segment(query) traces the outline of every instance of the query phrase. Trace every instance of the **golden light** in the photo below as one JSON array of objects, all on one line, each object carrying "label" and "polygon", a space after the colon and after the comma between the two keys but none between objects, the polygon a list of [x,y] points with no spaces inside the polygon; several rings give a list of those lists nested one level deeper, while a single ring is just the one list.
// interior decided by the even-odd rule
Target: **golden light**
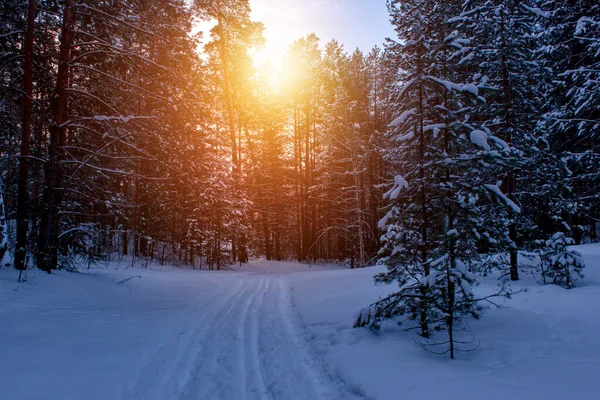
[{"label": "golden light", "polygon": [[306,12],[301,5],[303,3],[286,0],[251,0],[252,14],[253,21],[260,21],[264,23],[265,27],[263,35],[266,40],[266,45],[260,49],[257,49],[252,55],[254,66],[259,68],[270,61],[276,69],[280,69],[283,58],[292,43],[297,39],[305,35],[308,28],[303,22],[306,20],[304,13]]},{"label": "golden light", "polygon": [[279,67],[281,65],[281,61],[283,54],[278,49],[271,46],[266,45],[269,47],[265,47],[252,51],[251,55],[253,62],[255,68],[259,69],[268,62],[274,65]]}]

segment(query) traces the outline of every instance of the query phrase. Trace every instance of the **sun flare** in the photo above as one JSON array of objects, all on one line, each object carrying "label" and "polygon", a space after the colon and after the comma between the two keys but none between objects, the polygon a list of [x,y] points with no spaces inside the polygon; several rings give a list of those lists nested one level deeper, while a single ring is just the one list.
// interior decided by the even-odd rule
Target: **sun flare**
[{"label": "sun flare", "polygon": [[251,55],[254,67],[258,69],[268,63],[272,64],[277,68],[281,66],[282,59],[284,54],[280,50],[280,49],[270,45],[267,42],[267,45],[253,50],[251,53]]}]

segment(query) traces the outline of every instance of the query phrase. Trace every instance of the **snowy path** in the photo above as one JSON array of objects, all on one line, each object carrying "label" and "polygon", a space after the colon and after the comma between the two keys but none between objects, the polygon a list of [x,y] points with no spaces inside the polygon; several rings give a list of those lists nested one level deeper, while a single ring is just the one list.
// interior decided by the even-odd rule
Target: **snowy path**
[{"label": "snowy path", "polygon": [[[290,288],[282,271],[282,263],[270,265],[264,263],[251,267],[255,272],[212,275],[215,283],[226,288],[225,295],[208,304],[203,304],[187,311],[190,319],[185,329],[173,335],[167,342],[160,346],[139,371],[136,378],[122,394],[121,399],[178,399],[183,400],[202,399],[239,400],[284,399],[288,400],[347,399],[359,398],[339,380],[328,375],[323,368],[322,360],[309,347],[304,338],[304,330],[293,307]],[[275,265],[278,273],[267,272]]]}]

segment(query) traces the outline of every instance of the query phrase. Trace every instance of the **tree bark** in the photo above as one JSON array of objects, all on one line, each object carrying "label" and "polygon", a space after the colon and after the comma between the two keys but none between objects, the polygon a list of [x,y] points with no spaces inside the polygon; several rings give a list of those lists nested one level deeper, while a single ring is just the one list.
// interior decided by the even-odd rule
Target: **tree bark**
[{"label": "tree bark", "polygon": [[[6,211],[4,204],[5,204],[4,199],[4,194],[2,185],[2,181],[0,179],[0,262],[1,262],[8,248],[8,239]],[[19,277],[19,283],[20,281],[21,274]]]},{"label": "tree bark", "polygon": [[36,4],[36,0],[29,0],[27,23],[27,29],[24,42],[24,67],[23,84],[22,125],[19,168],[16,225],[16,239],[14,265],[17,270],[24,270],[26,267],[25,263],[27,243],[28,223],[27,212],[29,200],[28,192],[29,170],[30,141],[31,133],[33,85],[33,52]]},{"label": "tree bark", "polygon": [[[241,168],[237,145],[237,136],[235,126],[235,118],[232,94],[231,91],[231,85],[228,67],[228,62],[227,47],[225,41],[225,36],[223,26],[223,19],[221,13],[217,12],[217,25],[220,38],[219,42],[220,48],[220,56],[222,64],[222,68],[225,97],[228,115],[229,129],[231,144],[232,168],[233,185],[232,190],[235,195],[239,185],[240,173]],[[234,231],[231,244],[233,262],[236,262],[236,236]]]},{"label": "tree bark", "polygon": [[72,6],[74,0],[65,0],[61,33],[60,49],[55,96],[53,103],[53,120],[50,126],[50,142],[48,160],[45,165],[45,183],[43,197],[43,207],[41,215],[36,259],[38,268],[49,273],[58,266],[58,240],[59,218],[58,210],[63,197],[62,182],[62,173],[60,165],[61,150],[66,141],[66,121],[68,105],[69,64],[71,51],[72,29],[74,21]]},{"label": "tree bark", "polygon": [[[512,140],[510,126],[511,117],[510,112],[510,86],[508,68],[506,58],[506,53],[505,38],[506,36],[504,18],[501,22],[501,32],[502,36],[501,40],[502,62],[502,74],[503,96],[504,116],[506,139],[507,144],[511,145]],[[510,225],[509,226],[509,237],[512,242],[511,250],[509,250],[510,258],[510,279],[513,281],[519,281],[517,244],[517,231],[515,218],[513,210],[509,210]],[[513,171],[509,171],[507,178],[507,197],[514,201],[515,177]]]},{"label": "tree bark", "polygon": [[[419,142],[419,168],[420,190],[420,205],[422,217],[421,228],[421,254],[424,271],[424,275],[427,276],[430,274],[430,268],[427,262],[428,255],[427,236],[427,219],[428,217],[426,199],[425,176],[424,166],[425,160],[425,142],[424,119],[424,109],[423,76],[421,54],[419,50],[418,59],[418,74],[421,81],[419,84],[419,124],[418,128]],[[421,285],[422,305],[421,304],[420,321],[421,335],[425,338],[429,338],[430,334],[429,330],[427,313],[429,306],[427,303],[427,293],[428,289],[425,285]]]},{"label": "tree bark", "polygon": [[267,219],[269,215],[265,212],[262,213],[263,230],[265,245],[265,255],[267,260],[271,260],[272,258],[271,244],[270,235],[270,231],[269,224]]}]

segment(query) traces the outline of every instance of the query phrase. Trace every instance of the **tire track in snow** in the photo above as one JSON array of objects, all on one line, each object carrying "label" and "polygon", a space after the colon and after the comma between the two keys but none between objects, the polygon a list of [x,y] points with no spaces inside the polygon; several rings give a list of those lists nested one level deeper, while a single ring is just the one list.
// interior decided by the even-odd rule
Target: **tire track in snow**
[{"label": "tire track in snow", "polygon": [[196,315],[192,317],[192,328],[158,349],[141,372],[132,390],[125,392],[122,399],[239,400],[319,400],[356,399],[365,398],[358,391],[351,388],[339,377],[330,375],[324,365],[322,357],[307,342],[304,327],[294,309],[289,286],[282,275],[264,274],[244,274],[230,277],[237,280],[225,297],[208,308],[196,307]]},{"label": "tire track in snow", "polygon": [[[181,314],[191,318],[188,329],[183,332],[174,332],[169,340],[157,348],[150,358],[138,372],[136,378],[122,394],[121,399],[126,400],[137,399],[149,400],[153,399],[160,400],[175,392],[175,383],[178,375],[188,370],[185,365],[190,363],[189,356],[202,340],[196,340],[210,333],[210,326],[206,321],[215,318],[227,307],[231,307],[233,299],[243,291],[243,284],[240,279],[234,286],[234,290],[229,291],[226,297],[216,299],[212,302],[202,304],[194,303]],[[209,279],[222,287],[222,284]]]},{"label": "tire track in snow", "polygon": [[224,313],[218,316],[211,328],[210,333],[205,339],[202,347],[196,358],[197,360],[186,383],[180,392],[179,398],[183,400],[202,399],[238,400],[247,398],[246,381],[244,330],[245,320],[249,310],[260,291],[260,281],[253,276],[249,275],[243,277],[243,290],[231,303],[231,307]]},{"label": "tire track in snow", "polygon": [[[228,332],[228,323],[231,319],[236,320],[229,317],[239,309],[240,302],[247,296],[251,288],[245,282],[245,277],[240,277],[238,290],[236,290],[232,296],[229,296],[227,301],[219,311],[211,315],[211,318],[204,321],[204,323],[207,327],[206,333],[195,342],[196,346],[192,349],[188,349],[188,359],[187,368],[181,371],[181,375],[177,383],[177,387],[174,393],[184,393],[183,399],[197,399],[197,393],[200,389],[192,389],[197,386],[197,382],[205,377],[205,364],[216,366],[217,362],[213,358],[219,342],[219,332]],[[174,398],[172,394],[170,398]]]},{"label": "tire track in snow", "polygon": [[350,389],[341,379],[329,375],[323,365],[323,361],[314,351],[310,349],[303,335],[304,328],[296,316],[293,304],[291,300],[291,290],[285,281],[283,276],[270,275],[272,289],[268,291],[265,303],[266,308],[261,314],[263,318],[261,325],[261,352],[270,398],[274,400],[312,400],[359,399],[364,398],[358,391]]},{"label": "tire track in snow", "polygon": [[237,361],[239,385],[239,399],[248,398],[248,374],[253,371],[248,368],[248,363],[252,361],[252,355],[248,356],[248,335],[246,335],[247,325],[249,312],[251,307],[256,308],[254,303],[257,296],[259,296],[262,289],[263,289],[264,279],[261,279],[257,290],[251,294],[250,300],[246,304],[242,305],[243,311],[237,323]]},{"label": "tire track in snow", "polygon": [[247,398],[268,399],[268,396],[262,362],[260,355],[259,338],[259,315],[263,310],[264,299],[266,294],[269,290],[271,280],[266,276],[261,279],[261,285],[259,289],[259,300],[254,306],[249,318],[246,320],[245,329],[249,334],[245,343],[245,348],[248,354],[246,358],[247,362],[246,369],[249,373],[254,385],[247,394]]}]

